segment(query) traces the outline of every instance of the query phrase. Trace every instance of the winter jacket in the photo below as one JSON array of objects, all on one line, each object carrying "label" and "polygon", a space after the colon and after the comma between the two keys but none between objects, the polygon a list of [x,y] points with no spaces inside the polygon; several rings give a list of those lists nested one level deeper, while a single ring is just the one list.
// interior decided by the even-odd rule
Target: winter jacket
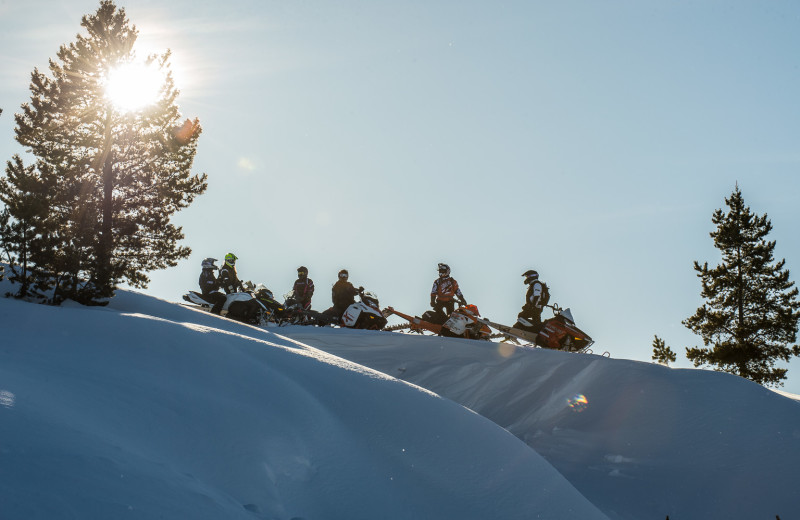
[{"label": "winter jacket", "polygon": [[241,282],[238,278],[235,268],[227,265],[226,266],[221,267],[219,272],[218,279],[219,287],[223,289],[228,294],[245,290]]},{"label": "winter jacket", "polygon": [[526,300],[521,312],[518,315],[518,319],[523,318],[529,322],[530,326],[526,325],[516,324],[514,326],[529,331],[538,333],[542,326],[541,316],[545,302],[541,301],[544,295],[544,284],[537,280],[529,285],[526,296]]},{"label": "winter jacket", "polygon": [[203,269],[199,278],[199,283],[201,291],[204,296],[216,291],[219,289],[219,284],[217,279],[214,273],[214,270],[209,268],[210,269]]},{"label": "winter jacket", "polygon": [[542,282],[537,280],[530,284],[526,296],[526,302],[523,308],[524,310],[526,307],[539,309],[541,311],[543,304],[541,300],[543,293],[543,286]]},{"label": "winter jacket", "polygon": [[306,278],[298,278],[294,284],[293,288],[294,292],[294,297],[302,307],[308,309],[311,305],[311,301],[314,291],[314,283],[310,278],[304,277]]},{"label": "winter jacket", "polygon": [[355,302],[355,296],[359,294],[358,289],[353,286],[349,281],[339,280],[332,286],[332,297],[333,307],[338,311],[342,312],[347,309],[347,307]]},{"label": "winter jacket", "polygon": [[457,281],[451,277],[447,276],[438,278],[434,281],[431,293],[431,301],[446,302],[453,300],[454,296],[459,300],[466,301],[462,293],[459,288]]}]

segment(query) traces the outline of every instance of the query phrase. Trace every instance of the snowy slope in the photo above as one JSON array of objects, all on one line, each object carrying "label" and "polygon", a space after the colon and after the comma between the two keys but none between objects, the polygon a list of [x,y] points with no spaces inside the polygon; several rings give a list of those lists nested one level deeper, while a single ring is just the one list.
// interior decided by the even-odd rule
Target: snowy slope
[{"label": "snowy slope", "polygon": [[3,339],[0,348],[0,518],[18,520],[65,518],[283,519],[462,518],[607,518],[535,452],[501,427],[449,400],[314,349],[298,347],[267,332],[140,295],[120,292],[109,308],[47,307],[0,298]]},{"label": "snowy slope", "polygon": [[512,349],[496,344],[465,340],[428,337],[405,338],[397,334],[293,327],[281,333],[326,351],[424,387],[464,405],[503,426],[542,455],[586,497],[611,518],[637,519],[666,517],[682,519],[800,517],[800,491],[796,485],[800,469],[800,403],[736,376],[709,371],[674,369],[647,363],[534,349]]},{"label": "snowy slope", "polygon": [[273,519],[390,518],[491,518],[626,519],[791,518],[800,516],[800,499],[795,482],[800,460],[800,403],[734,376],[698,370],[673,370],[645,363],[539,350],[508,349],[492,343],[391,333],[303,327],[259,329],[135,293],[120,291],[109,308],[45,307],[0,298],[0,484],[0,518],[266,518]]}]

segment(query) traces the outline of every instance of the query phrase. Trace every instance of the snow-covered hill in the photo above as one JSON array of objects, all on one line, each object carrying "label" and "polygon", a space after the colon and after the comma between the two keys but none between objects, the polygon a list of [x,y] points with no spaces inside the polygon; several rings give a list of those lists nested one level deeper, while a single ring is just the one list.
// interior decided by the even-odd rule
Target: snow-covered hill
[{"label": "snow-covered hill", "polygon": [[48,307],[0,298],[0,518],[16,520],[66,518],[421,519],[509,518],[610,519],[792,518],[800,515],[800,497],[795,480],[800,460],[800,403],[733,376],[697,370],[672,370],[650,364],[538,350],[508,350],[491,343],[377,332],[301,327],[258,329],[140,294],[120,291],[108,308]]}]

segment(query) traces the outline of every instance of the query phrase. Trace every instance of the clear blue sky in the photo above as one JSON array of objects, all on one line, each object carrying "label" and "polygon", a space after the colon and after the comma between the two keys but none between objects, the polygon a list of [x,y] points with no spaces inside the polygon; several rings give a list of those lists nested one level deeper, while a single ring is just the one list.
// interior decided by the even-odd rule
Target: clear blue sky
[{"label": "clear blue sky", "polygon": [[[352,281],[376,292],[383,303],[414,314],[425,310],[438,261],[449,263],[468,300],[493,320],[511,323],[523,302],[522,272],[533,267],[550,286],[554,302],[571,308],[578,324],[596,339],[596,351],[609,351],[613,357],[649,360],[656,333],[679,353],[678,367],[689,367],[682,348],[702,343],[680,324],[702,303],[692,261],[720,262],[709,235],[712,215],[738,183],[751,210],[771,217],[777,259],[785,258],[796,282],[800,268],[797,228],[800,221],[800,54],[800,4],[792,1],[557,2],[419,1],[396,2],[254,1],[204,2],[140,0],[118,4],[140,30],[142,44],[156,50],[171,49],[182,111],[204,125],[194,171],[209,173],[209,191],[176,217],[194,254],[174,269],[153,273],[149,293],[177,302],[185,291],[196,287],[201,258],[235,252],[241,277],[266,284],[278,295],[289,290],[301,263],[318,285],[314,308],[330,306],[329,289],[339,268],[349,268]],[[96,12],[99,1],[0,0],[0,156],[5,160],[22,151],[13,138],[13,114],[29,97],[29,75],[35,66],[44,70],[60,45],[73,41],[82,15]],[[794,360],[785,390],[800,394],[800,360]]]}]

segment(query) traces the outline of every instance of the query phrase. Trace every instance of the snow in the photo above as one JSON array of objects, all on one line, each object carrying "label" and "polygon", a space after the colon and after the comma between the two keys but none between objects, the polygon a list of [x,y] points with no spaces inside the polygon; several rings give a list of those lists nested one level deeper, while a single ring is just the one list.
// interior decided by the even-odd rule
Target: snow
[{"label": "snow", "polygon": [[795,481],[800,461],[800,405],[795,396],[778,394],[735,376],[603,357],[512,347],[495,343],[381,332],[309,327],[255,328],[139,293],[120,291],[108,307],[42,306],[0,297],[0,518],[17,520],[64,518],[285,519],[623,519],[792,518],[800,516],[800,494]]}]

